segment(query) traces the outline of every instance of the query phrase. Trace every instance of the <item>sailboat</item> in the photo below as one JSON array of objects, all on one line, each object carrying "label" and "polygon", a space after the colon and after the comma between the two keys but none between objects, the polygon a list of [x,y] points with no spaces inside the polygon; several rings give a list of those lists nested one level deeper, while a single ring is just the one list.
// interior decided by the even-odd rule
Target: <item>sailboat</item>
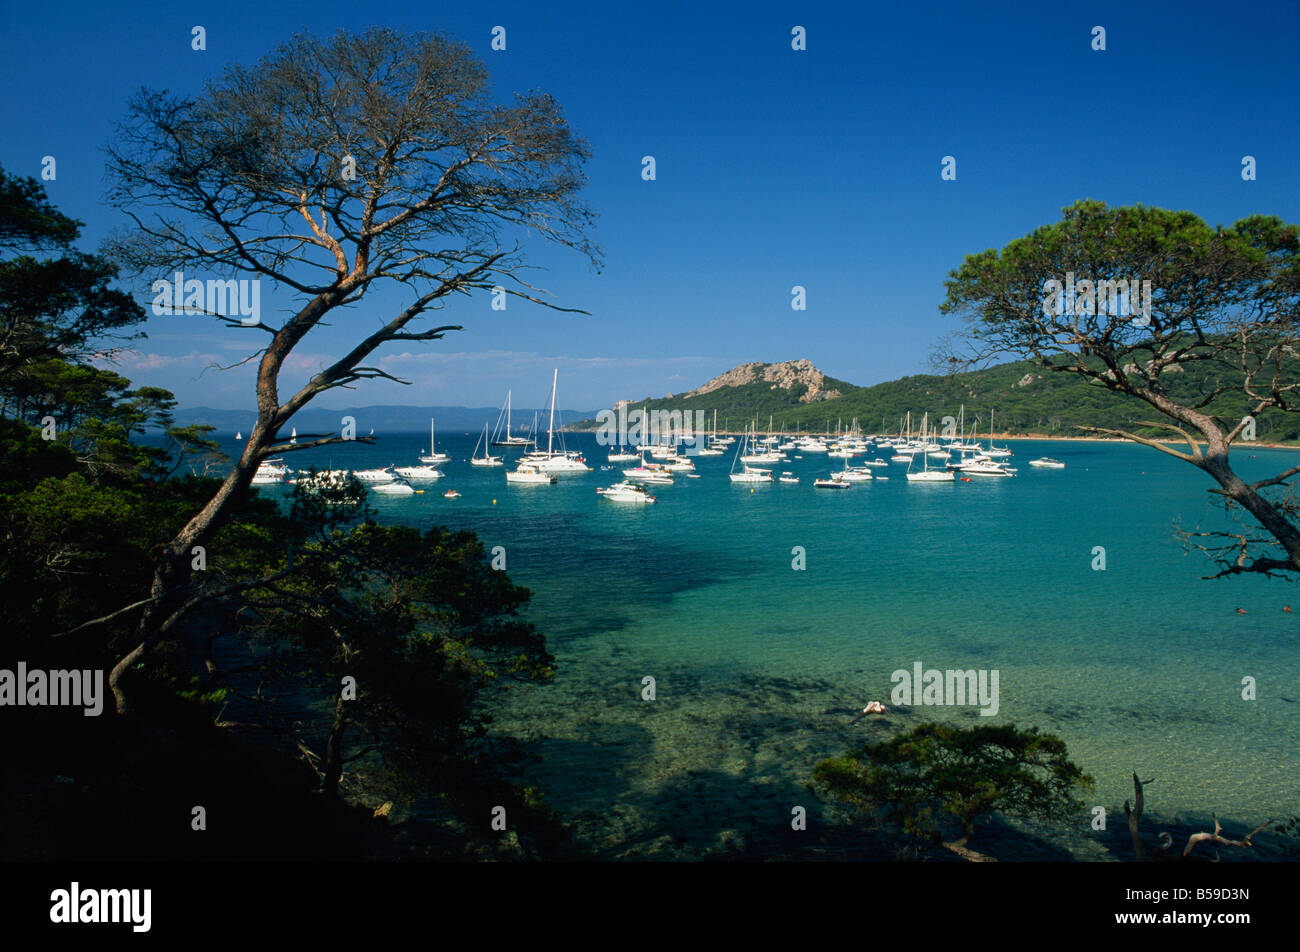
[{"label": "sailboat", "polygon": [[550,422],[548,428],[548,446],[545,453],[538,452],[527,454],[523,461],[530,463],[540,471],[550,473],[572,473],[585,472],[589,470],[582,455],[562,451],[557,453],[553,448],[555,400],[558,381],[558,368],[554,369],[550,406]]},{"label": "sailboat", "polygon": [[1004,448],[996,448],[993,443],[993,418],[994,412],[991,408],[990,415],[989,442],[989,448],[984,454],[993,459],[1003,459],[1011,457],[1012,453],[1008,450]]},{"label": "sailboat", "polygon": [[[503,465],[503,460],[501,457],[491,456],[488,452],[488,437],[487,424],[485,423],[482,439],[476,445],[470,461],[472,465],[490,467]],[[484,456],[480,457],[476,454],[480,443],[484,446]]]},{"label": "sailboat", "polygon": [[242,434],[241,432],[237,432],[235,438],[236,442],[242,440]]},{"label": "sailboat", "polygon": [[737,445],[736,455],[733,461],[732,471],[729,475],[730,481],[734,483],[769,483],[774,481],[770,471],[761,469],[751,468],[747,462],[742,462],[742,469],[739,473],[735,471],[736,462],[741,462],[745,455],[746,448],[752,441],[752,431],[746,433],[745,439]]},{"label": "sailboat", "polygon": [[499,414],[497,425],[493,432],[491,444],[495,446],[524,446],[530,442],[526,437],[512,435],[511,406],[511,391],[507,390],[507,399],[501,413],[505,416],[505,430],[503,435],[501,431],[501,414]]},{"label": "sailboat", "polygon": [[[932,471],[928,469],[929,454],[925,453],[921,455],[924,462],[924,469],[920,472],[912,472],[910,461],[908,471],[905,476],[909,482],[955,482],[955,475],[945,469]],[[928,424],[928,413],[923,417],[922,431],[925,432]]]},{"label": "sailboat", "polygon": [[712,436],[704,440],[705,446],[694,449],[692,455],[705,456],[720,456],[724,455],[724,450],[720,447],[723,445],[719,441],[717,433],[717,412],[715,408],[713,415],[713,428]]},{"label": "sailboat", "polygon": [[296,426],[291,429],[291,435],[290,444],[296,444],[297,440],[296,433]]},{"label": "sailboat", "polygon": [[430,450],[428,454],[419,457],[420,462],[424,463],[433,464],[448,462],[450,458],[446,453],[439,453],[436,449],[435,434],[435,422],[431,416],[430,439]]}]

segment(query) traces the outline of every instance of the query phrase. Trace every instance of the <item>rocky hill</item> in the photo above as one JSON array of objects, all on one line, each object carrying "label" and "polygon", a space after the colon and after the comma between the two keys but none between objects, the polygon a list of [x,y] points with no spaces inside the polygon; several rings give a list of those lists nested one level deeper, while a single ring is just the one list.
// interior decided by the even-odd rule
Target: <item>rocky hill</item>
[{"label": "rocky hill", "polygon": [[768,364],[754,362],[742,364],[710,380],[699,388],[680,395],[682,399],[705,395],[726,387],[739,387],[757,383],[767,383],[771,390],[779,389],[798,394],[796,401],[801,404],[839,397],[843,392],[835,386],[827,386],[827,376],[806,359]]}]

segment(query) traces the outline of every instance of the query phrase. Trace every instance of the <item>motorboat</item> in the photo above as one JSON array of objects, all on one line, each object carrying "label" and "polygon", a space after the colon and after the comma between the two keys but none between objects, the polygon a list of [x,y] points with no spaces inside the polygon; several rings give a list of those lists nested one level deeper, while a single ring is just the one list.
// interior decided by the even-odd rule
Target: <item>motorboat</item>
[{"label": "motorboat", "polygon": [[649,495],[644,486],[630,481],[625,481],[603,489],[598,488],[596,492],[606,499],[613,501],[639,503],[654,503],[656,500],[654,496]]},{"label": "motorboat", "polygon": [[852,485],[849,481],[833,478],[819,478],[814,481],[814,488],[823,489],[850,489]]},{"label": "motorboat", "polygon": [[435,467],[427,465],[419,466],[393,467],[396,475],[408,480],[432,480],[442,478],[445,474]]}]

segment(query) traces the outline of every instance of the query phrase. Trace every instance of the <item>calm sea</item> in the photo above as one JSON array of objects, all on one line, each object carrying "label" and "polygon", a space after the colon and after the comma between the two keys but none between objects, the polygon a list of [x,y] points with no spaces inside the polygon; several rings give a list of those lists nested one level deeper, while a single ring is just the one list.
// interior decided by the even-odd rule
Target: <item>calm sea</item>
[{"label": "calm sea", "polygon": [[[902,464],[875,471],[891,478],[840,491],[813,490],[812,479],[840,466],[823,454],[790,460],[800,484],[751,487],[729,483],[730,457],[697,459],[700,477],[653,489],[655,506],[605,502],[594,490],[621,479],[591,434],[566,436],[595,469],[543,487],[506,485],[503,470],[468,465],[477,434],[438,433],[446,477],[413,498],[371,497],[383,520],[474,529],[487,547],[504,546],[510,577],[534,590],[530,614],[560,662],[554,684],[513,691],[493,730],[533,741],[541,759],[525,773],[587,843],[606,856],[691,857],[768,842],[789,827],[792,806],[805,805],[813,822],[842,822],[805,788],[817,760],[927,719],[1036,726],[1064,738],[1072,758],[1098,781],[1087,803],[1107,809],[1109,836],[1092,829],[1092,810],[1072,824],[1021,824],[1007,849],[1047,857],[1110,858],[1134,771],[1157,780],[1146,793],[1153,822],[1200,824],[1213,812],[1250,827],[1298,808],[1300,685],[1300,594],[1291,583],[1252,578],[1205,581],[1212,568],[1203,555],[1185,551],[1174,530],[1224,525],[1203,473],[1153,450],[1125,444],[1012,442],[1017,477],[935,485],[908,484]],[[982,718],[975,707],[914,707],[855,722],[853,715],[872,699],[890,705],[891,672],[923,667],[998,671],[998,714]],[[290,454],[289,465],[346,468],[415,463],[428,434],[383,434],[379,443]],[[1233,454],[1246,477],[1276,473],[1298,461],[1291,451],[1258,449]],[[1041,454],[1064,460],[1066,470],[1036,470],[1026,464]],[[1243,678],[1255,679],[1257,699],[1243,700]],[[645,677],[655,678],[655,700],[642,700]]]}]

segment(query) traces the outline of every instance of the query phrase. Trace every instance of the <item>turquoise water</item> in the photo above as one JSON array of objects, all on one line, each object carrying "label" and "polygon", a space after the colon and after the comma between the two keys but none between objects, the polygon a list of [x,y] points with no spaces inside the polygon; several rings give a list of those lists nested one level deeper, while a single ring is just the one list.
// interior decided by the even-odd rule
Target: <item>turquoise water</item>
[{"label": "turquoise water", "polygon": [[[1201,553],[1186,553],[1172,529],[1223,525],[1202,472],[1150,449],[1124,444],[1011,442],[1017,477],[938,485],[908,484],[901,464],[875,472],[892,477],[844,491],[816,491],[810,483],[840,463],[814,454],[786,465],[802,482],[748,487],[727,481],[731,457],[696,459],[700,477],[653,489],[655,506],[633,506],[602,501],[594,491],[623,477],[598,470],[606,455],[590,434],[567,437],[597,470],[539,487],[506,485],[502,471],[469,466],[474,434],[438,434],[448,476],[415,498],[371,497],[381,519],[475,529],[487,547],[505,546],[509,575],[535,591],[530,614],[560,662],[554,684],[515,691],[493,729],[536,742],[541,758],[528,774],[584,841],[608,856],[700,856],[740,845],[759,846],[788,826],[792,804],[823,817],[804,785],[818,759],[925,719],[979,722],[975,707],[914,707],[854,723],[853,714],[872,698],[890,705],[891,672],[902,667],[997,669],[1000,710],[986,722],[1036,726],[1063,737],[1074,760],[1098,781],[1087,803],[1106,807],[1119,828],[1133,770],[1159,779],[1148,791],[1148,816],[1197,822],[1212,811],[1251,826],[1297,808],[1300,596],[1291,583],[1253,578],[1202,581],[1212,568]],[[375,445],[291,453],[289,465],[350,467],[414,462],[428,436],[396,433]],[[1103,858],[1087,814],[1075,824],[1033,830],[1058,855]],[[1295,464],[1292,451],[1259,449],[1237,460],[1243,476],[1258,478]],[[1027,460],[1049,454],[1068,463],[1063,471],[1032,469]],[[1258,700],[1242,700],[1242,677],[1256,678]],[[656,700],[641,700],[644,676],[656,678]],[[1105,548],[1106,570],[1092,570],[1096,545]],[[805,549],[806,570],[792,569],[795,546]],[[452,486],[464,495],[455,501],[440,494]]]}]

